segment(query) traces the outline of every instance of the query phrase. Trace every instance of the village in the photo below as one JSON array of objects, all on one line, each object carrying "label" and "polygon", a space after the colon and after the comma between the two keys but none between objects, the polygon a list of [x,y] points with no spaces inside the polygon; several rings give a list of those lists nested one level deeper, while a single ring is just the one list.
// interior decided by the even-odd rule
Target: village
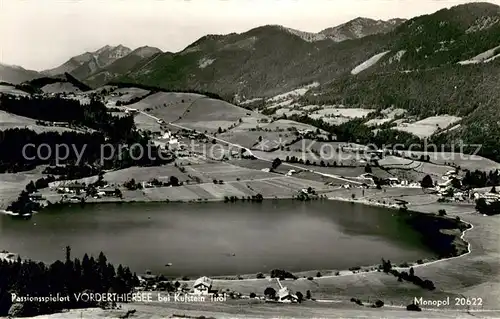
[{"label": "village", "polygon": [[186,282],[182,283],[169,281],[163,276],[157,276],[148,271],[145,274],[138,276],[140,286],[134,288],[135,292],[150,291],[155,291],[166,292],[174,298],[170,300],[175,301],[178,296],[182,295],[184,300],[204,301],[208,300],[213,301],[227,301],[227,299],[252,299],[261,300],[266,302],[289,303],[299,303],[304,301],[304,297],[312,301],[311,293],[306,291],[306,297],[300,292],[293,292],[282,283],[283,279],[270,277],[261,279],[269,281],[269,286],[262,293],[251,293],[248,295],[244,295],[238,292],[227,290],[220,290],[213,286],[214,280],[205,276],[200,277],[192,282],[191,286]]}]

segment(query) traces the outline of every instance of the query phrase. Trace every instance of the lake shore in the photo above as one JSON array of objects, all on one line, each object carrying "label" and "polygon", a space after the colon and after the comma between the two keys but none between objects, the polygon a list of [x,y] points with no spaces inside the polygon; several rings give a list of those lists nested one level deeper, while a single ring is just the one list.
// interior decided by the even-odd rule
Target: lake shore
[{"label": "lake shore", "polygon": [[[354,265],[349,269],[313,269],[295,272],[294,273],[298,278],[317,277],[318,272],[323,277],[332,277],[345,276],[373,272],[377,271],[379,265]],[[177,201],[135,200],[126,200],[115,198],[107,198],[102,198],[86,202],[83,207],[88,206],[107,204],[144,204],[149,203],[196,204],[225,201],[224,198],[206,200],[204,201],[185,201],[181,200]],[[345,196],[329,196],[326,198],[319,198],[314,200],[323,200],[347,202],[359,205],[378,207],[383,207],[393,211],[398,211],[401,206],[393,203],[383,203],[376,201],[363,198],[349,198]],[[251,273],[247,274],[232,274],[213,276],[214,279],[227,280],[258,280],[256,277],[257,273]],[[460,232],[456,232],[452,234],[458,240],[462,240],[464,249],[458,250],[456,254],[451,259],[469,253],[470,246],[463,239],[465,232],[473,227],[470,224],[470,228]],[[438,259],[431,258],[417,261],[404,261],[399,264],[407,264],[410,266],[420,266],[443,260],[442,258]],[[81,205],[77,203],[57,203],[45,207],[41,210],[54,206],[63,208],[70,205]],[[284,196],[279,198],[269,198],[264,197],[264,201],[275,200],[297,200],[293,198]],[[253,204],[258,204],[258,202],[247,200]],[[402,269],[406,269],[410,267],[399,267]],[[412,211],[419,214],[424,212]],[[231,205],[231,202],[227,202],[227,205]],[[9,212],[3,212],[11,215]]]},{"label": "lake shore", "polygon": [[[336,300],[346,305],[346,307],[353,308],[348,300],[348,296],[364,297],[370,299],[370,295],[378,295],[375,291],[381,292],[380,299],[385,300],[387,306],[402,307],[406,303],[411,303],[409,297],[396,296],[396,292],[387,294],[389,290],[402,286],[406,289],[416,287],[408,287],[408,283],[398,283],[394,277],[378,271],[376,266],[363,267],[358,271],[343,270],[337,274],[332,270],[312,270],[294,273],[300,278],[296,280],[285,280],[284,284],[294,291],[300,291],[311,290],[316,298],[324,298],[330,300]],[[257,279],[253,273],[248,275],[242,275],[240,280],[235,276],[213,276],[215,289],[238,291],[248,294],[251,292],[262,293],[267,286],[276,286],[275,282],[268,277],[264,279]],[[472,253],[471,243],[466,241],[467,234],[473,233],[478,231],[471,222],[463,222],[471,226],[461,232],[458,238],[466,242],[466,250],[456,256],[437,260],[427,260],[420,264],[412,264],[418,274],[424,269],[427,275],[423,278],[435,279],[428,273],[435,273],[431,269],[461,260],[467,260],[466,256]],[[186,311],[186,313],[199,312],[194,308],[188,311],[179,305],[173,304],[132,304],[128,306],[133,308],[138,306],[141,312],[151,308],[168,310],[176,313]],[[213,311],[215,316],[234,314],[231,305],[221,304],[214,308],[210,305],[202,308],[202,314]],[[389,204],[382,204],[362,199],[356,200],[344,197],[343,201],[352,202],[358,205],[382,206],[396,210]],[[360,287],[361,282],[365,290],[366,284],[370,285],[370,291],[361,292]],[[432,296],[440,297],[450,293],[437,291]],[[262,314],[275,307],[263,305]],[[447,205],[437,203],[433,210],[439,207],[449,209]],[[429,214],[429,210],[411,210],[415,212]],[[395,267],[395,269],[408,271],[408,267]],[[441,314],[449,314],[445,309],[441,309]],[[322,273],[322,277],[315,277],[318,271]],[[179,281],[183,283],[192,284],[192,281]],[[362,313],[366,310],[351,310]],[[321,286],[321,292],[315,291]],[[310,275],[314,280],[307,280]],[[440,285],[438,280],[436,287]],[[428,294],[421,292],[417,294]],[[336,197],[330,200],[337,200]]]},{"label": "lake shore", "polygon": [[[445,258],[440,258],[426,259],[415,261],[408,261],[402,262],[397,266],[393,266],[393,269],[404,271],[408,271],[410,267],[422,267],[436,263],[462,257],[471,253],[471,245],[464,238],[467,232],[472,230],[474,227],[472,224],[465,221],[459,221],[465,226],[463,230],[457,229],[451,229],[450,235],[454,236],[453,244],[457,241],[461,244],[452,256]],[[320,278],[333,278],[341,276],[346,276],[361,275],[381,271],[379,263],[375,265],[371,265],[355,266],[350,269],[316,269],[294,272],[293,273],[297,278],[297,280],[312,280]],[[213,280],[228,281],[234,280],[239,281],[246,281],[271,280],[270,274],[264,274],[266,278],[257,278],[258,273],[251,273],[251,274],[216,276],[212,276]],[[384,204],[363,200],[355,200],[344,198],[340,200],[337,198],[329,198],[328,200],[348,202],[359,205],[359,204],[368,206],[383,207],[393,210],[399,210],[399,206],[390,204]],[[427,212],[409,211],[405,213],[412,213],[429,215]],[[434,218],[445,219],[457,221],[448,217],[440,217],[436,215]],[[192,283],[195,281],[182,281],[181,278],[175,278],[183,282]],[[316,275],[321,273],[321,277]]]}]

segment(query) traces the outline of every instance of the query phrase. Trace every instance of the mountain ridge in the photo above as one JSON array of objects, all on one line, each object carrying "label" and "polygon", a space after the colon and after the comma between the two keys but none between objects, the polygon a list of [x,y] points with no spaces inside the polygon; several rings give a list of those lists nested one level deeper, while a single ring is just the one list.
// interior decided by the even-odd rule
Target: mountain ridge
[{"label": "mountain ridge", "polygon": [[106,45],[95,51],[90,52],[86,52],[80,55],[71,58],[60,66],[50,69],[42,71],[41,73],[51,76],[66,73],[72,73],[80,78],[84,78],[89,75],[88,72],[91,72],[98,68],[101,68],[112,63],[118,59],[123,57],[131,52],[131,49],[120,44],[115,46]]},{"label": "mountain ridge", "polygon": [[0,82],[4,82],[12,84],[19,84],[26,81],[31,80],[37,77],[41,76],[39,72],[33,70],[29,70],[17,65],[11,65],[0,62]]}]

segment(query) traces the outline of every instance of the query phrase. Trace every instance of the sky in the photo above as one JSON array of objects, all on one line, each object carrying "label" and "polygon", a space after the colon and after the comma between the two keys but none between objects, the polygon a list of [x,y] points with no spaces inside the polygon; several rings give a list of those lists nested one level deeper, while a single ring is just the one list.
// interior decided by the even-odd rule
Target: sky
[{"label": "sky", "polygon": [[[55,67],[63,63],[73,56],[89,51],[94,51],[105,45],[124,45],[133,49],[146,45],[157,47],[165,51],[175,52],[179,51],[206,34],[225,34],[233,32],[244,32],[255,27],[268,24],[277,24],[304,31],[315,32],[346,22],[357,17],[367,17],[376,19],[405,18],[431,13],[443,8],[474,1],[446,0],[0,0],[0,63],[18,65],[27,69],[41,70]],[[500,4],[500,0],[492,0],[487,2]]]}]

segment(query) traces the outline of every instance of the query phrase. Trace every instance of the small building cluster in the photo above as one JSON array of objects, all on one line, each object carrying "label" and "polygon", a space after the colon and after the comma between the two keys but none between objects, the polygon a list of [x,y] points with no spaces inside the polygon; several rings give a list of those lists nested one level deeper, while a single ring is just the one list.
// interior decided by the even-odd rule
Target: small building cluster
[{"label": "small building cluster", "polygon": [[[92,187],[83,183],[70,183],[57,186],[55,189],[57,193],[62,195],[62,199],[64,199],[70,202],[80,202],[84,196],[90,196],[95,198],[106,197],[121,197],[122,193],[121,190],[108,184],[98,187]],[[37,196],[36,193],[32,196]]]}]

